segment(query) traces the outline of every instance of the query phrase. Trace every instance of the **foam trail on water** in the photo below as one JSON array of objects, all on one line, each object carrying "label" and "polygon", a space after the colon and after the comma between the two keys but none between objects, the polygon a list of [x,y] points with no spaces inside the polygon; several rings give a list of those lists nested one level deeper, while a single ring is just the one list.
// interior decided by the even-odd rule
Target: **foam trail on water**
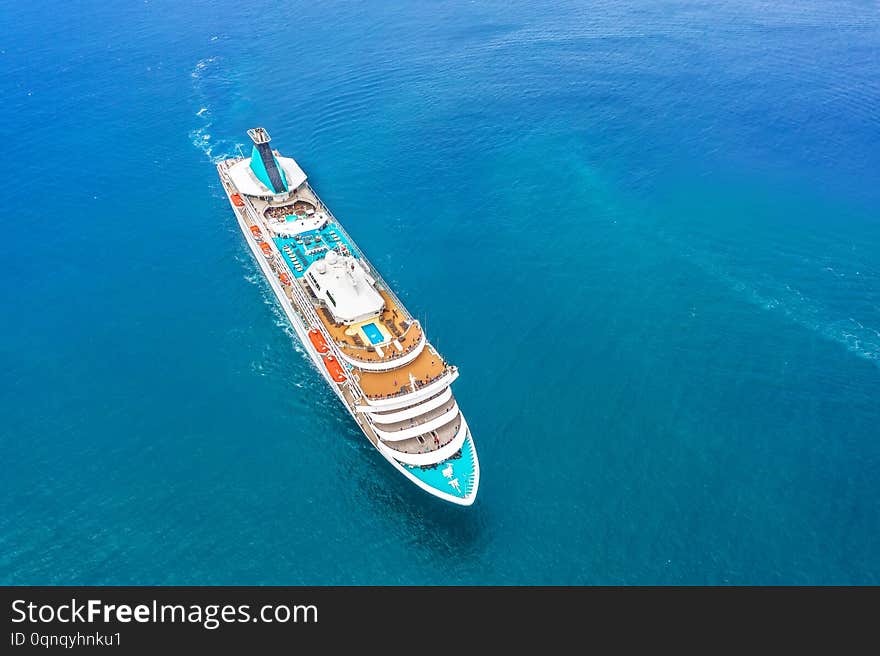
[{"label": "foam trail on water", "polygon": [[[781,313],[791,321],[827,339],[844,346],[846,350],[880,367],[880,329],[848,316],[841,316],[825,304],[810,297],[795,287],[772,278],[741,271],[732,263],[706,248],[693,245],[688,241],[660,230],[652,237],[714,278],[720,280],[724,285],[749,302],[767,311]],[[601,179],[591,168],[576,161],[575,166],[582,184],[589,188],[593,198],[605,199],[614,195],[605,192]],[[618,225],[618,217],[626,217],[626,212],[619,212],[614,203],[603,201],[598,206]],[[823,263],[815,263],[820,270],[841,280],[849,278],[840,268]],[[874,305],[873,310],[880,312],[880,306]],[[627,222],[620,220],[621,227]]]},{"label": "foam trail on water", "polygon": [[188,134],[193,146],[202,151],[209,160],[215,163],[233,156],[237,149],[241,145],[231,140],[218,138],[211,133],[213,121],[209,98],[209,89],[212,84],[221,84],[223,80],[220,65],[220,58],[215,56],[204,58],[198,61],[190,73],[194,93],[199,109],[194,113],[199,122]]},{"label": "foam trail on water", "polygon": [[[262,300],[265,305],[269,306],[276,320],[275,322],[278,327],[282,329],[289,338],[294,349],[303,356],[310,364],[315,365],[301,344],[299,337],[290,323],[289,319],[281,308],[269,284],[262,275],[256,272],[243,275],[245,280],[259,288]],[[246,264],[250,267],[254,263],[250,261]]]},{"label": "foam trail on water", "polygon": [[723,282],[751,303],[769,311],[780,312],[793,322],[845,347],[848,351],[875,364],[880,368],[880,331],[851,317],[835,317],[833,312],[820,302],[815,300],[788,284],[781,284],[773,280],[752,281],[734,273],[731,268],[707,252],[679,245],[680,253],[707,273]]}]

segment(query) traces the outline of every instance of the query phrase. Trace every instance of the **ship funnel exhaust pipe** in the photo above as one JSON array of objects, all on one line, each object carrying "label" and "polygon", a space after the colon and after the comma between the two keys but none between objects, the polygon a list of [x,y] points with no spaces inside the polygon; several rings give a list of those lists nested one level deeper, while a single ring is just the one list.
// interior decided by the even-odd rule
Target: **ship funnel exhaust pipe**
[{"label": "ship funnel exhaust pipe", "polygon": [[251,162],[251,168],[259,179],[276,194],[288,191],[286,178],[279,168],[278,163],[269,145],[271,138],[267,131],[262,126],[247,131],[254,144]]}]

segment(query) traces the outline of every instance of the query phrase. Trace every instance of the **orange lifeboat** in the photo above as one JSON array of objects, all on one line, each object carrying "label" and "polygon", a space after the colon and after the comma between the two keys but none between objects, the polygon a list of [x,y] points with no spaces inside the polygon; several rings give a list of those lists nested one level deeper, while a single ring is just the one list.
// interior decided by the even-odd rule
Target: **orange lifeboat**
[{"label": "orange lifeboat", "polygon": [[344,382],[346,378],[344,371],[337,359],[332,355],[328,355],[323,358],[325,366],[331,375],[333,380],[338,383]]},{"label": "orange lifeboat", "polygon": [[261,240],[262,238],[262,234],[258,226],[251,226],[250,229],[253,235],[257,240]]},{"label": "orange lifeboat", "polygon": [[314,328],[309,331],[309,339],[317,351],[322,354],[327,353],[329,349],[322,333],[318,329]]},{"label": "orange lifeboat", "polygon": [[234,206],[239,207],[243,207],[244,203],[240,195],[238,194],[233,194],[231,197],[232,203],[233,201]]},{"label": "orange lifeboat", "polygon": [[266,257],[271,257],[272,253],[270,248],[269,245],[264,242],[261,242],[260,245],[261,249]]},{"label": "orange lifeboat", "polygon": [[285,272],[281,272],[279,275],[279,278],[283,284],[288,286],[291,284],[291,280],[289,275]]}]

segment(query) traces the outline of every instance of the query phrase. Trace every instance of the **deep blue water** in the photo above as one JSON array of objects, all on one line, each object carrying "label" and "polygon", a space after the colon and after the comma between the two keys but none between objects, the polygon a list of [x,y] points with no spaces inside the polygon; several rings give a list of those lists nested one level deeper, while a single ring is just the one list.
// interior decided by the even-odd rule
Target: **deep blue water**
[{"label": "deep blue water", "polygon": [[[3,3],[0,9],[0,122],[5,147],[0,337],[0,584],[880,583],[880,10],[876,2],[784,0],[519,3],[499,2],[148,2]],[[479,500],[469,510],[443,505],[412,486],[367,445],[298,347],[247,251],[210,160],[233,153],[255,124],[267,127],[276,147],[298,159],[323,197],[462,374],[454,389],[475,436],[483,471]]]}]

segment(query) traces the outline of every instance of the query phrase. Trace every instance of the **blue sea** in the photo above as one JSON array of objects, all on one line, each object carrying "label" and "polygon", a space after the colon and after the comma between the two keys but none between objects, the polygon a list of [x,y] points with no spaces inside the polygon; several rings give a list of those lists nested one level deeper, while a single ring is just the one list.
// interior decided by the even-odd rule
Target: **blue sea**
[{"label": "blue sea", "polygon": [[[509,0],[381,2],[86,1],[1,4],[0,11],[0,124],[5,147],[0,338],[0,584],[879,584],[880,576],[880,5],[853,0],[657,0],[535,3]],[[480,495],[471,509],[445,505],[408,483],[370,447],[307,359],[245,245],[212,164],[248,142],[246,128],[266,126],[276,148],[298,160],[321,195],[460,372],[455,393],[473,431],[482,467]]]}]

